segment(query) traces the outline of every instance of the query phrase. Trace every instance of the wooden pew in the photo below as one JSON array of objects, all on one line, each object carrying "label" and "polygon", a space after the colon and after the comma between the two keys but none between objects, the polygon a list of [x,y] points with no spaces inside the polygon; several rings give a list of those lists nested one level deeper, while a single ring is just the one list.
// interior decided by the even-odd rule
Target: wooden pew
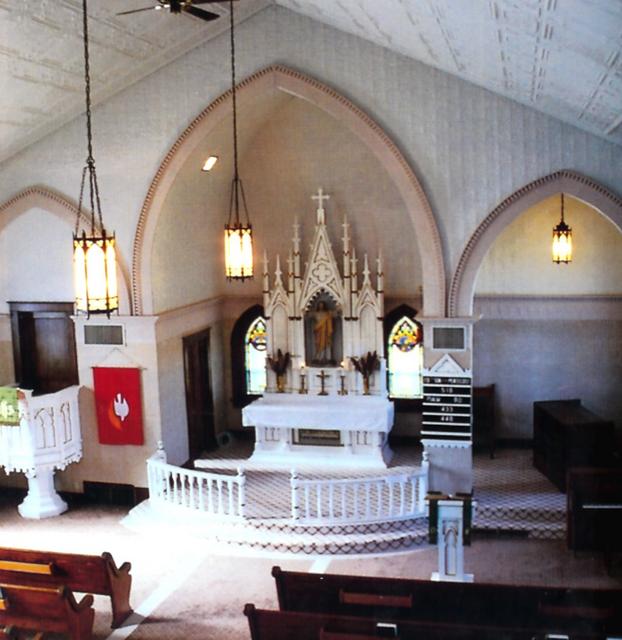
[{"label": "wooden pew", "polygon": [[[381,638],[394,638],[398,640],[545,640],[546,634],[536,630],[516,629],[489,626],[457,624],[444,622],[427,622],[400,620],[391,623],[368,618],[336,615],[327,613],[313,613],[263,610],[255,608],[254,604],[245,604],[244,613],[248,618],[251,640],[377,640]],[[603,634],[572,634],[562,636],[550,636],[572,640],[606,640]]]},{"label": "wooden pew", "polygon": [[110,596],[112,606],[112,628],[119,627],[132,612],[129,600],[132,579],[130,574],[131,564],[127,562],[117,567],[110,553],[104,552],[101,556],[97,556],[8,548],[0,548],[0,583],[50,588],[65,585],[74,592],[91,593]]},{"label": "wooden pew", "polygon": [[86,595],[78,603],[71,590],[65,586],[53,588],[41,587],[27,587],[19,585],[0,584],[0,625],[14,626],[21,629],[68,634],[72,640],[91,640],[94,620],[93,595]]},{"label": "wooden pew", "polygon": [[276,582],[279,607],[282,611],[314,612],[388,620],[414,620],[436,623],[448,620],[459,624],[530,629],[564,633],[570,630],[579,633],[622,633],[622,589],[602,590],[533,587],[517,587],[508,585],[438,582],[392,578],[289,572],[274,566],[272,573]]}]

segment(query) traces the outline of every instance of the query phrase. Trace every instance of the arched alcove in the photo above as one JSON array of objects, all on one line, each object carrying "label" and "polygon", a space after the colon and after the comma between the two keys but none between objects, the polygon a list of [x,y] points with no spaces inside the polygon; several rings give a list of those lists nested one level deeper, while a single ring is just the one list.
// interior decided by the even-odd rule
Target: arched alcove
[{"label": "arched alcove", "polygon": [[[428,202],[414,173],[396,146],[376,123],[348,100],[323,84],[302,74],[280,66],[272,66],[255,74],[239,85],[239,110],[261,102],[266,95],[275,93],[304,100],[326,113],[354,134],[371,152],[391,180],[407,213],[409,233],[405,234],[418,249],[421,265],[425,311],[426,315],[445,315],[445,275],[439,234]],[[160,216],[167,206],[167,200],[187,161],[203,142],[231,114],[230,92],[226,92],[206,108],[189,126],[169,151],[152,182],[141,212],[134,244],[132,275],[134,311],[139,314],[154,314],[154,259],[161,260],[160,252],[155,256],[154,248]],[[212,235],[208,249],[216,250],[216,243],[220,244],[220,231],[223,221],[224,206],[219,213],[218,225],[209,228]],[[189,234],[200,233],[199,229],[190,227]],[[179,224],[183,225],[183,211],[180,211]]]},{"label": "arched alcove", "polygon": [[591,206],[609,219],[618,229],[622,231],[622,198],[587,177],[572,171],[564,170],[539,179],[521,188],[497,206],[481,223],[466,245],[453,278],[449,294],[448,312],[451,317],[468,316],[473,315],[473,302],[476,278],[484,257],[497,238],[510,223],[528,208],[558,193],[564,193]]},{"label": "arched alcove", "polygon": [[[36,262],[37,272],[28,273],[23,267],[13,265],[16,270],[15,278],[18,272],[32,283],[32,294],[45,299],[56,299],[60,291],[65,291],[64,298],[73,299],[72,260],[71,236],[77,219],[77,207],[61,195],[43,187],[34,186],[20,192],[4,203],[0,205],[0,236],[13,227],[17,236],[9,241],[16,251],[21,251],[24,245],[23,239],[29,237],[28,254],[24,254],[27,261],[32,264],[32,255],[45,256],[45,263],[40,260]],[[131,305],[129,298],[129,276],[127,266],[117,249],[117,260],[121,276],[119,289],[121,313],[129,313]],[[14,291],[7,291],[4,296],[2,303],[11,298],[16,299]],[[90,223],[90,217],[82,211],[82,221],[87,228]],[[26,299],[31,295],[22,289],[17,299]],[[46,218],[52,220],[57,219],[61,224],[52,225],[44,224]],[[11,278],[11,265],[7,265],[3,271]],[[39,229],[46,229],[45,234],[36,234]],[[40,246],[33,246],[35,239]],[[18,228],[23,223],[25,229]]]}]

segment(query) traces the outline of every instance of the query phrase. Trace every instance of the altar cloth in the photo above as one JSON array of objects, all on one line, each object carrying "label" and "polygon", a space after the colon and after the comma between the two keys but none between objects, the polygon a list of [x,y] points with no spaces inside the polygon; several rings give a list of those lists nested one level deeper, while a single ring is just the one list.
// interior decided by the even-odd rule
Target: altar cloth
[{"label": "altar cloth", "polygon": [[394,406],[392,402],[383,397],[371,396],[314,396],[298,394],[282,394],[266,393],[264,396],[254,401],[242,410],[242,426],[318,429],[334,429],[344,431],[365,431],[390,432],[394,418]]}]

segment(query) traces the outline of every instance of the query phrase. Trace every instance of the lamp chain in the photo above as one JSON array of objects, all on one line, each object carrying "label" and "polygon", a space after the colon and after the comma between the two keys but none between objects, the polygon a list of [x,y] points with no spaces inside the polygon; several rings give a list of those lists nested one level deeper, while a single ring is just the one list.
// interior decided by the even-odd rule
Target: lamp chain
[{"label": "lamp chain", "polygon": [[85,69],[86,120],[87,124],[87,154],[86,165],[83,172],[78,209],[78,220],[75,228],[78,229],[82,205],[82,200],[87,169],[89,174],[89,192],[91,211],[91,233],[94,234],[95,230],[95,211],[97,211],[100,226],[103,231],[103,222],[101,210],[101,206],[92,146],[91,102],[90,89],[90,70],[88,36],[87,0],[83,0],[83,34]]},{"label": "lamp chain", "polygon": [[564,223],[564,195],[562,191],[561,196],[561,222]]},{"label": "lamp chain", "polygon": [[233,111],[233,132],[234,164],[233,193],[236,219],[235,220],[236,224],[239,223],[239,193],[238,153],[237,134],[237,113],[236,90],[235,67],[235,49],[234,26],[234,19],[233,0],[230,0],[229,4],[230,14],[230,32],[231,54],[232,99]]}]

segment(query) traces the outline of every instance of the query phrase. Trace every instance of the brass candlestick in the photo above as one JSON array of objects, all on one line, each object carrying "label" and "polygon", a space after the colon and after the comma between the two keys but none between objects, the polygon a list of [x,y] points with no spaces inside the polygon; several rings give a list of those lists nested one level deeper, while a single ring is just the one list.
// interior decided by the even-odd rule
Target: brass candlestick
[{"label": "brass candlestick", "polygon": [[348,395],[348,391],[345,387],[345,375],[342,371],[340,378],[340,388],[337,394],[343,396]]},{"label": "brass candlestick", "polygon": [[307,388],[306,387],[306,376],[303,372],[300,375],[300,383],[299,394],[307,394],[308,392]]}]

